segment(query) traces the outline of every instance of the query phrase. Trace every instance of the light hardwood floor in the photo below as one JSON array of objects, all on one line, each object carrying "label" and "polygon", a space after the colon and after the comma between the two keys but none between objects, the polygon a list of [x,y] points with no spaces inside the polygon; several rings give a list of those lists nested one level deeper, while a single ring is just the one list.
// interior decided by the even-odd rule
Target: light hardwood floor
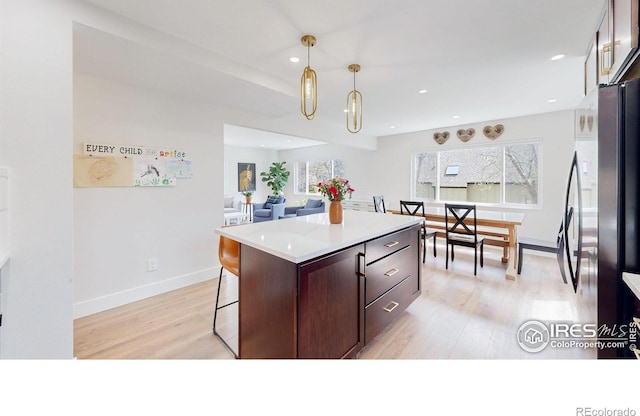
[{"label": "light hardwood floor", "polygon": [[[588,322],[596,305],[587,305],[582,297],[575,294],[571,286],[563,284],[555,259],[526,254],[522,275],[515,282],[504,279],[505,265],[499,262],[500,252],[486,250],[484,268],[478,267],[478,275],[473,277],[473,258],[461,249],[456,251],[456,259],[445,271],[443,247],[438,246],[438,258],[428,257],[422,269],[422,294],[405,313],[367,346],[360,355],[360,359],[554,359],[595,358],[595,350],[549,348],[534,354],[523,351],[516,341],[517,329],[526,320]],[[213,309],[217,279],[215,279],[79,319],[74,322],[74,354],[79,359],[233,359],[233,355],[212,332]],[[217,325],[236,349],[237,307],[232,306],[222,310]],[[236,297],[237,278],[223,279],[225,299]]]}]

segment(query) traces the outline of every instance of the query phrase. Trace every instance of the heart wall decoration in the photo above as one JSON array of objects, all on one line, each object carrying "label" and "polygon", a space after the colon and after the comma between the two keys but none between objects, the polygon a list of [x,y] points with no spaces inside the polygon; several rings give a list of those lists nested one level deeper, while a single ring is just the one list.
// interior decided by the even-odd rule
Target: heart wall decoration
[{"label": "heart wall decoration", "polygon": [[433,134],[434,141],[439,144],[442,145],[449,139],[450,133],[447,131],[443,132],[437,132]]},{"label": "heart wall decoration", "polygon": [[461,129],[457,130],[457,136],[461,141],[466,143],[467,142],[473,138],[475,134],[475,129],[471,128],[467,129]]},{"label": "heart wall decoration", "polygon": [[494,140],[501,135],[504,131],[504,127],[502,124],[498,124],[494,126],[486,125],[483,130],[484,135],[490,139]]}]

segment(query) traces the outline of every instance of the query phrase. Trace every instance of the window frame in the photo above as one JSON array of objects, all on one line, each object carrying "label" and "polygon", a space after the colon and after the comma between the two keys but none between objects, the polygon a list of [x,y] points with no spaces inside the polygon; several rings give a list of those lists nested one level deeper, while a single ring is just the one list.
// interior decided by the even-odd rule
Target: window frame
[{"label": "window frame", "polygon": [[[427,204],[442,204],[448,202],[455,202],[462,203],[467,202],[475,204],[479,206],[522,209],[542,209],[543,205],[543,138],[531,138],[529,139],[515,140],[493,143],[474,144],[472,145],[464,144],[448,146],[445,148],[428,148],[416,149],[411,152],[411,164],[410,193],[413,200],[423,201]],[[465,201],[441,200],[440,195],[441,179],[440,175],[441,165],[441,153],[453,151],[476,149],[485,149],[487,148],[499,148],[502,154],[500,192],[500,202],[496,203]],[[538,190],[537,204],[528,204],[512,203],[506,202],[506,189],[505,184],[506,166],[505,147],[520,145],[536,145],[538,150],[538,158],[537,162],[538,180],[537,186]],[[416,196],[417,186],[417,166],[416,159],[418,154],[435,153],[436,165],[436,175],[435,198],[432,200],[425,198]]]},{"label": "window frame", "polygon": [[[335,161],[341,161],[344,166],[344,161],[341,159],[316,159],[314,160],[299,160],[294,162],[294,190],[293,194],[296,195],[315,196],[319,196],[321,192],[312,193],[308,191],[309,187],[309,171],[310,173],[309,165],[310,163],[327,162],[331,162],[331,178],[335,177]],[[307,182],[306,192],[298,192],[298,165],[301,163],[305,163],[306,169],[306,173],[305,178]]]}]

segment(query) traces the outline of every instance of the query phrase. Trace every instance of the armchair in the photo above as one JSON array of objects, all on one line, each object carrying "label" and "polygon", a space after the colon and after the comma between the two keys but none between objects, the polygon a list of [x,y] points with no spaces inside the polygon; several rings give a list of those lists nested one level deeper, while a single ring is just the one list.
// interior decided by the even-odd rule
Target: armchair
[{"label": "armchair", "polygon": [[235,197],[226,195],[224,197],[224,212],[225,214],[230,213],[235,213],[240,212],[240,201],[235,201]]},{"label": "armchair", "polygon": [[270,195],[265,203],[254,203],[253,208],[253,223],[257,222],[270,221],[284,216],[286,198]]},{"label": "armchair", "polygon": [[283,216],[286,217],[302,216],[325,212],[325,203],[323,200],[319,200],[309,199],[304,206],[298,206],[286,207]]}]

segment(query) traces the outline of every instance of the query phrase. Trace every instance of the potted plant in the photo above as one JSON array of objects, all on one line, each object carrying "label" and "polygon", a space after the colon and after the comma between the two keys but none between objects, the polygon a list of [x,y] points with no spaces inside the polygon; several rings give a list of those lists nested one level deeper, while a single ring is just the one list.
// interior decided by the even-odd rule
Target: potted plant
[{"label": "potted plant", "polygon": [[245,196],[246,202],[248,204],[250,204],[251,203],[253,191],[244,191],[240,193],[244,196]]},{"label": "potted plant", "polygon": [[282,191],[288,180],[290,173],[284,166],[286,164],[286,160],[285,162],[273,162],[270,167],[268,172],[261,172],[262,182],[266,182],[267,186],[268,186],[272,189],[273,195],[281,195]]}]

